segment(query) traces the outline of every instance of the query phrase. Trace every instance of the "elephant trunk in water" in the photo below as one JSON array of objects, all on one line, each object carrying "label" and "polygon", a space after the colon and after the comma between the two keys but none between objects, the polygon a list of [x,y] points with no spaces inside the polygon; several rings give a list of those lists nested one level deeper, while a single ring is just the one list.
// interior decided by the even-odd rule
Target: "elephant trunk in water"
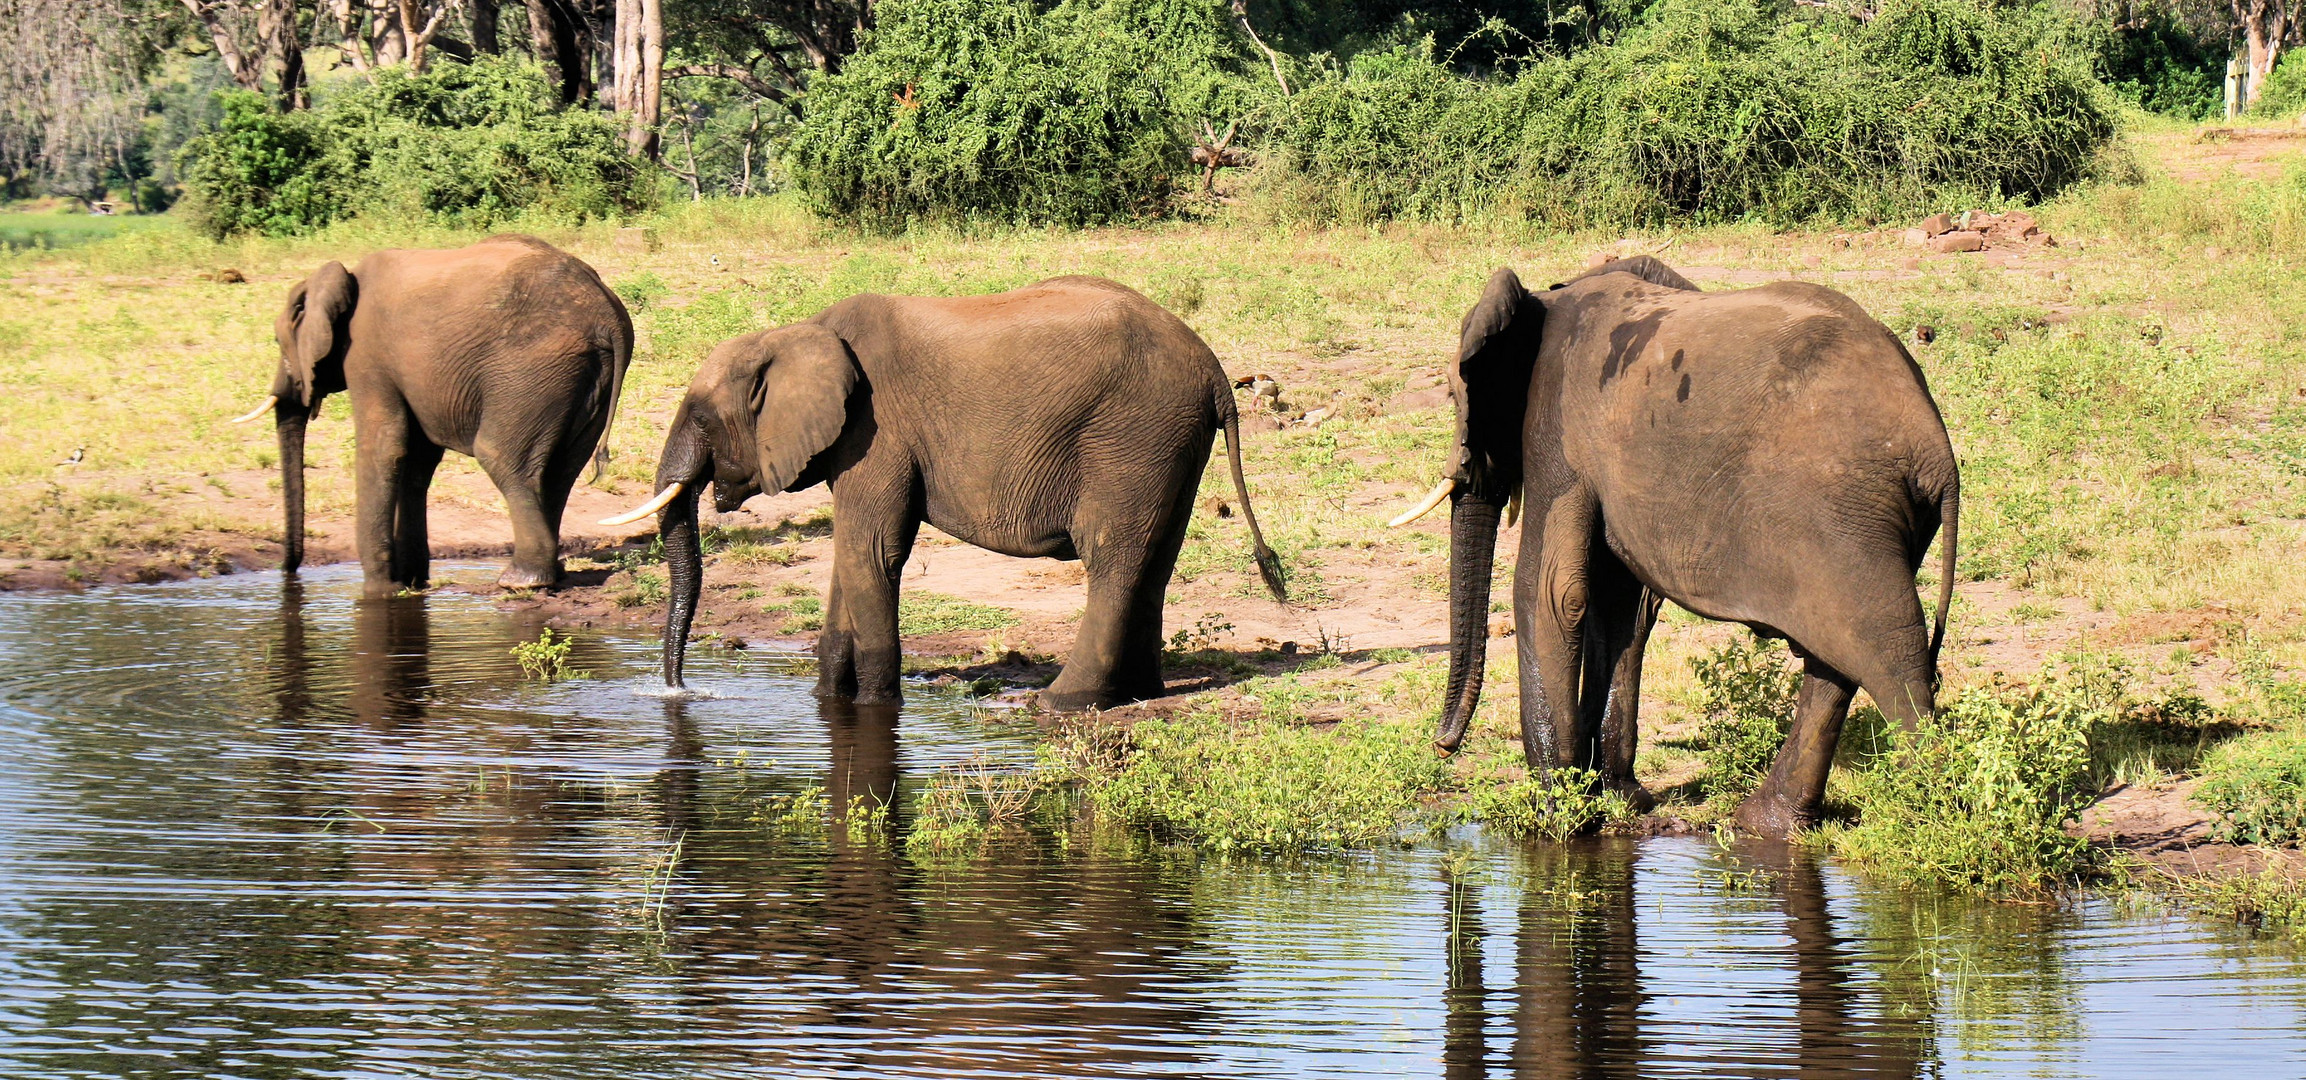
[{"label": "elephant trunk in water", "polygon": [[276,431],[282,475],[282,493],[285,517],[283,541],[283,572],[292,574],[300,568],[304,552],[305,518],[304,456],[309,409],[283,396],[275,404]]},{"label": "elephant trunk in water", "polygon": [[691,484],[661,510],[660,534],[666,553],[669,581],[669,608],[663,643],[662,671],[668,687],[682,688],[686,646],[701,591],[702,558],[698,524],[699,491]]},{"label": "elephant trunk in water", "polygon": [[1487,650],[1487,623],[1495,549],[1504,504],[1469,492],[1463,484],[1452,494],[1450,616],[1450,668],[1444,710],[1435,744],[1444,751],[1454,750],[1463,740],[1481,693]]}]

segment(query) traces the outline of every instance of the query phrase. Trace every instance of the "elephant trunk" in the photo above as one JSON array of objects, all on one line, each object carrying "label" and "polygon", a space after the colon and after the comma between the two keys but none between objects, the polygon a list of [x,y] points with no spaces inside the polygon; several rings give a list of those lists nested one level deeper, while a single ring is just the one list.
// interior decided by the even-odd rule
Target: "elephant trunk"
[{"label": "elephant trunk", "polygon": [[664,634],[662,670],[668,688],[684,688],[683,671],[687,643],[701,591],[702,557],[698,525],[699,489],[691,484],[662,509],[660,519],[660,534],[666,553],[669,581],[669,607]]},{"label": "elephant trunk", "polygon": [[1504,500],[1493,501],[1470,493],[1461,484],[1452,497],[1450,615],[1450,668],[1446,699],[1435,746],[1444,751],[1453,751],[1462,742],[1479,701],[1486,660],[1488,614],[1495,549]]},{"label": "elephant trunk", "polygon": [[709,445],[685,403],[673,421],[657,470],[656,488],[661,494],[676,484],[681,487],[659,512],[659,534],[666,553],[669,582],[669,605],[663,643],[663,674],[668,688],[682,688],[686,647],[701,591],[702,556],[698,522],[699,503],[704,480],[710,475],[712,462]]},{"label": "elephant trunk", "polygon": [[276,430],[282,479],[282,494],[284,510],[283,561],[283,573],[293,574],[300,568],[304,553],[305,519],[304,458],[309,408],[283,397],[275,405]]}]

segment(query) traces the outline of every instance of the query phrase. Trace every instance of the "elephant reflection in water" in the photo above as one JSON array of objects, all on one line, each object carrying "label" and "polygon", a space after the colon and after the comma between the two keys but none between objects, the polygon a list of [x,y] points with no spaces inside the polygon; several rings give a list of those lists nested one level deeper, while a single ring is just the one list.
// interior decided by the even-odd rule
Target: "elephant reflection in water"
[{"label": "elephant reflection in water", "polygon": [[[1743,1055],[1731,1046],[1710,1047],[1677,1033],[1674,1043],[1642,1027],[1652,1004],[1643,988],[1634,878],[1639,858],[1582,848],[1545,847],[1530,850],[1515,936],[1513,987],[1483,985],[1483,943],[1487,934],[1474,886],[1450,879],[1443,1068],[1446,1077],[1586,1078],[1641,1076],[1666,1054],[1701,1065],[1707,1076],[1778,1075],[1812,1078],[1916,1078],[1925,1074],[1930,1026],[1927,1014],[1898,1016],[1891,1002],[1860,993],[1849,946],[1834,934],[1818,863],[1782,847],[1772,855],[1776,903],[1783,912],[1793,984],[1793,1047]],[[1511,1041],[1492,1048],[1492,1020],[1510,1020]],[[1490,1000],[1510,997],[1510,1008],[1492,1013]]]},{"label": "elephant reflection in water", "polygon": [[[681,953],[696,958],[679,984],[711,1035],[744,1041],[747,1067],[769,1076],[780,1072],[774,1053],[790,1054],[791,1071],[822,1072],[833,1058],[850,1057],[875,1071],[939,1077],[994,1069],[1005,1075],[1117,1076],[1176,1070],[1202,1075],[1208,1062],[1194,1047],[1214,1039],[1221,1026],[1214,1011],[1175,996],[1174,986],[1217,974],[1212,961],[1195,959],[1189,886],[1129,861],[1052,857],[981,861],[926,873],[902,855],[907,821],[896,799],[901,770],[896,708],[826,701],[818,705],[831,748],[822,782],[833,821],[826,839],[802,838],[780,858],[764,857],[761,833],[713,817],[690,777],[667,784],[666,826],[686,836],[663,924]],[[887,829],[848,831],[839,810],[858,798],[893,808]],[[687,703],[674,700],[668,714],[685,719]],[[856,1029],[855,1036],[824,1036],[830,1029]]]}]

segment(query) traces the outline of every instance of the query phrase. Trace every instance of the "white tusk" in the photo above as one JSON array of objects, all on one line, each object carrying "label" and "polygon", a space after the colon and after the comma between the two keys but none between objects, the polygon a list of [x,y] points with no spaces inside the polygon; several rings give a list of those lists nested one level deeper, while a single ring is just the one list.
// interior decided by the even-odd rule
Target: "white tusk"
[{"label": "white tusk", "polygon": [[253,421],[273,409],[279,400],[278,395],[271,395],[260,405],[248,413],[230,420],[230,424],[241,424]]},{"label": "white tusk", "polygon": [[1521,493],[1517,491],[1509,497],[1506,512],[1506,527],[1511,528],[1517,524],[1522,509],[1523,497]]},{"label": "white tusk", "polygon": [[1430,512],[1448,498],[1455,489],[1455,479],[1443,478],[1419,504],[1388,522],[1388,527],[1401,527],[1414,521]]},{"label": "white tusk", "polygon": [[664,489],[648,502],[635,509],[623,514],[599,520],[599,524],[606,526],[619,526],[629,524],[656,513],[670,503],[681,493],[685,486],[685,482],[677,482]]}]

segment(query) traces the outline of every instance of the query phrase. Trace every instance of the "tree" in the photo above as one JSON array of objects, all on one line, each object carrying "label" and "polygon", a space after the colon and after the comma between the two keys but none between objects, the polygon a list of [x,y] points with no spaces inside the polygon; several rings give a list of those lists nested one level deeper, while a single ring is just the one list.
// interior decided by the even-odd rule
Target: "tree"
[{"label": "tree", "polygon": [[300,107],[305,101],[302,43],[295,0],[180,0],[185,8],[206,32],[209,41],[237,85],[260,93],[265,75],[272,75],[277,106],[284,110]]},{"label": "tree", "polygon": [[2245,105],[2254,107],[2260,99],[2266,78],[2272,73],[2281,48],[2290,43],[2297,31],[2298,0],[2230,0],[2235,21],[2242,32],[2246,46],[2247,94]]},{"label": "tree", "polygon": [[660,0],[616,0],[613,98],[611,107],[625,118],[627,150],[635,156],[657,157],[664,71],[664,24]]},{"label": "tree", "polygon": [[46,188],[93,201],[103,199],[112,183],[141,175],[144,81],[157,66],[164,46],[189,29],[165,0],[0,0],[0,32],[18,48],[14,63],[0,66],[0,183],[20,194],[37,178]]}]

